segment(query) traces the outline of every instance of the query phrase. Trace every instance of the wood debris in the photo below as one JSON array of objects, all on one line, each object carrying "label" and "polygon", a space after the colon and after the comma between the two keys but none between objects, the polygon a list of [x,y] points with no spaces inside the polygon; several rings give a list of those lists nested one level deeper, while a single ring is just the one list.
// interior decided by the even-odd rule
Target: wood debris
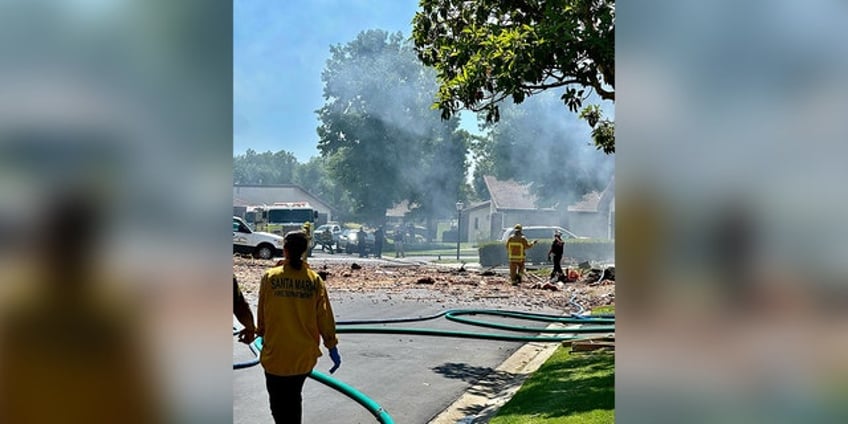
[{"label": "wood debris", "polygon": [[[614,304],[615,285],[613,280],[596,285],[585,283],[555,283],[537,276],[531,277],[520,286],[511,286],[507,270],[501,269],[487,269],[481,272],[443,273],[445,267],[436,265],[402,266],[395,264],[380,265],[372,262],[353,262],[360,268],[354,269],[352,262],[322,263],[315,261],[313,267],[327,273],[326,282],[331,298],[344,297],[345,293],[365,293],[383,298],[390,294],[394,299],[413,300],[435,304],[440,303],[467,304],[483,302],[494,308],[529,309],[551,308],[573,313],[576,309],[569,302],[572,296],[585,308]],[[260,279],[265,271],[275,264],[271,261],[249,258],[234,257],[234,274],[247,293],[249,300],[255,302]]]}]

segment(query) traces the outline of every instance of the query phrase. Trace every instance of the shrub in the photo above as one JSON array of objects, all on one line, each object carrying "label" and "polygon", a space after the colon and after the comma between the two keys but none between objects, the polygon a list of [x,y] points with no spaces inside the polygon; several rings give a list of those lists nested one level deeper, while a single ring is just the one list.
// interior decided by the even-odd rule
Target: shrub
[{"label": "shrub", "polygon": [[426,242],[417,242],[415,243],[405,243],[404,247],[406,251],[418,251],[441,250],[447,250],[456,249],[456,243]]},{"label": "shrub", "polygon": [[572,258],[577,261],[614,261],[615,257],[615,245],[614,240],[602,239],[570,239],[566,241],[564,252],[564,258]]},{"label": "shrub", "polygon": [[478,244],[479,260],[482,267],[489,267],[508,264],[504,242],[487,242]]}]

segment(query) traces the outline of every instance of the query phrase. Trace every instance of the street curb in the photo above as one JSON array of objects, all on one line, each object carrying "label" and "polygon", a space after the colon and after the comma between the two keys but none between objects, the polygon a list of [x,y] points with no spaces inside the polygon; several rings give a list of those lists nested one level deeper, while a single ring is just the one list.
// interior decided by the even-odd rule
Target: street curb
[{"label": "street curb", "polygon": [[[484,377],[467,389],[465,393],[427,424],[471,424],[486,423],[496,414],[499,409],[511,399],[527,379],[552,356],[561,343],[546,343],[532,342],[524,345],[515,352],[495,369],[495,373],[509,373],[515,376],[499,384],[493,391],[490,383]],[[469,411],[478,411],[473,415],[469,415]],[[484,394],[495,391],[489,395]]]}]

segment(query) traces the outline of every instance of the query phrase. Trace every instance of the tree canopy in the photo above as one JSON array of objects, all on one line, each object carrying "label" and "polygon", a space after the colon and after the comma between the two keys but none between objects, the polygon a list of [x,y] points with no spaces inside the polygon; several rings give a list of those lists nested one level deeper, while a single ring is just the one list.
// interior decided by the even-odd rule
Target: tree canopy
[{"label": "tree canopy", "polygon": [[[499,103],[509,98],[516,104],[528,97],[549,89],[562,88],[563,92],[560,98],[571,112],[577,112],[593,93],[600,99],[615,102],[615,72],[614,50],[615,9],[613,0],[420,0],[420,8],[413,20],[413,37],[418,58],[425,64],[436,68],[439,86],[435,106],[446,120],[462,109],[483,112],[488,123],[500,120]],[[614,122],[602,116],[599,109],[589,107],[582,110],[581,116],[589,122],[596,147],[607,153],[615,152]]]},{"label": "tree canopy", "polygon": [[236,184],[287,184],[293,181],[295,170],[298,164],[297,160],[292,153],[282,150],[275,152],[267,151],[263,153],[258,153],[252,149],[248,149],[244,154],[235,156],[233,162],[233,179]]},{"label": "tree canopy", "polygon": [[330,171],[335,180],[349,193],[355,215],[368,222],[382,222],[387,209],[402,200],[408,200],[432,213],[441,209],[441,205],[455,202],[465,173],[465,147],[456,130],[458,123],[456,119],[444,121],[430,107],[436,85],[434,72],[421,64],[417,59],[410,43],[399,33],[392,34],[379,30],[362,31],[352,42],[331,47],[331,55],[322,74],[325,103],[317,112],[321,123],[318,128],[319,148],[323,156],[335,158]]}]

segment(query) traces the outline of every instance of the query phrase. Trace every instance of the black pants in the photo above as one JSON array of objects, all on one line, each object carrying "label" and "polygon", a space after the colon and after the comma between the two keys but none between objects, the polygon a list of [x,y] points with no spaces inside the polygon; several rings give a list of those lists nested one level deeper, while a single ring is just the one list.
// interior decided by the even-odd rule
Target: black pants
[{"label": "black pants", "polygon": [[308,374],[289,376],[278,376],[266,373],[266,387],[269,395],[270,407],[275,423],[280,424],[300,424],[302,417],[302,389]]},{"label": "black pants", "polygon": [[564,255],[558,255],[554,254],[553,257],[553,261],[554,267],[552,273],[551,272],[550,278],[558,277],[560,275],[564,275],[564,273],[561,267],[561,263],[562,257]]}]

